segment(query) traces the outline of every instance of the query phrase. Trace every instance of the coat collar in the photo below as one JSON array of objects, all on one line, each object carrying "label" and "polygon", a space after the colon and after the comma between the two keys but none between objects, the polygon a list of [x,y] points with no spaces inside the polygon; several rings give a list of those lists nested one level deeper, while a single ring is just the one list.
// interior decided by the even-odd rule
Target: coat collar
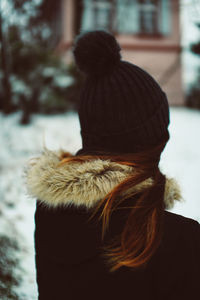
[{"label": "coat collar", "polygon": [[[131,167],[107,160],[96,159],[82,163],[76,162],[69,163],[59,166],[63,152],[62,151],[56,152],[45,150],[42,155],[30,161],[27,167],[26,174],[26,178],[28,193],[29,195],[37,198],[47,206],[51,207],[64,206],[68,206],[72,205],[78,207],[82,206],[88,208],[88,209],[93,207],[102,199],[117,185],[129,176],[135,170]],[[175,201],[181,200],[181,196],[179,187],[175,180],[167,177],[165,188],[164,200],[166,209],[172,208]],[[148,187],[152,184],[152,179],[150,178],[135,186],[130,192],[138,192]]]}]

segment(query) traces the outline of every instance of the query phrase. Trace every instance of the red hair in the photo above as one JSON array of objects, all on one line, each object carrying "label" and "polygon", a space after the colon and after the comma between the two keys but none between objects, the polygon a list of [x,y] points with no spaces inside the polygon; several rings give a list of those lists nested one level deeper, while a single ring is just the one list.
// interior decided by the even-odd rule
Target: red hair
[{"label": "red hair", "polygon": [[[103,199],[98,204],[94,211],[93,216],[100,211],[100,217],[102,220],[102,236],[103,238],[109,225],[110,216],[114,210],[122,208],[120,204],[124,204],[126,208],[126,201],[130,194],[127,196],[126,191],[146,180],[152,178],[152,185],[148,186],[138,193],[129,209],[129,213],[120,237],[105,248],[105,254],[111,266],[111,271],[114,271],[123,266],[134,268],[138,268],[144,266],[151,258],[160,244],[162,236],[162,223],[164,208],[164,197],[165,177],[160,171],[158,165],[160,159],[160,155],[166,143],[164,143],[150,150],[139,153],[119,155],[83,155],[72,157],[65,157],[69,154],[64,154],[60,165],[71,162],[78,162],[83,163],[86,161],[97,159],[109,160],[121,164],[133,167],[135,171],[117,186]],[[135,192],[131,196],[135,196]]]}]

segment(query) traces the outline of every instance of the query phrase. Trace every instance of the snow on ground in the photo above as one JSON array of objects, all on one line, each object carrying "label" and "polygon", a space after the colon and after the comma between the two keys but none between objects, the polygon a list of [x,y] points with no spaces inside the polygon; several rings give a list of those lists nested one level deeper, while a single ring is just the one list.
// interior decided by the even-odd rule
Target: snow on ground
[{"label": "snow on ground", "polygon": [[64,115],[50,116],[37,116],[33,117],[32,124],[25,126],[19,125],[19,121],[21,117],[21,113],[17,113],[7,117],[0,114],[0,167],[0,233],[5,233],[12,237],[17,237],[21,248],[20,258],[21,264],[24,271],[22,275],[23,281],[18,291],[20,300],[33,300],[37,299],[35,276],[34,255],[33,241],[35,201],[27,197],[24,181],[24,166],[30,158],[40,153],[44,146],[53,149],[63,148],[73,152],[80,148],[81,144],[79,133],[79,123],[76,114],[70,113]]},{"label": "snow on ground", "polygon": [[[23,279],[21,285],[17,290],[20,300],[37,300],[35,276],[34,255],[33,241],[35,201],[27,196],[23,176],[24,166],[28,159],[38,154],[44,146],[53,150],[61,148],[74,153],[81,147],[80,130],[78,119],[76,113],[67,113],[62,115],[48,116],[38,115],[33,117],[31,124],[26,126],[19,125],[20,112],[6,117],[0,114],[0,143],[1,147],[0,156],[0,213],[1,217],[0,226],[0,233],[4,232],[10,236],[17,237],[20,245],[20,259],[23,270],[22,275]],[[171,121],[170,130],[171,138],[162,156],[161,163],[161,167],[164,173],[171,177],[175,177],[180,184],[185,202],[176,205],[173,211],[200,221],[200,187],[199,182],[200,156],[200,112],[191,110],[184,108],[171,108]]]},{"label": "snow on ground", "polygon": [[171,123],[169,128],[171,137],[162,156],[161,163],[161,167],[164,173],[177,179],[177,180],[181,187],[184,203],[177,203],[172,211],[197,220],[200,222],[200,186],[199,182],[200,162],[200,111],[191,110],[184,108],[171,108]]}]

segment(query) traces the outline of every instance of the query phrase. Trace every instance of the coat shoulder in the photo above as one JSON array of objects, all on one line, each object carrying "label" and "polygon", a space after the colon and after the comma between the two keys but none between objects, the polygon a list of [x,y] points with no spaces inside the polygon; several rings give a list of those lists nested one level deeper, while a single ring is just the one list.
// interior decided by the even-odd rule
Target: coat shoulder
[{"label": "coat shoulder", "polygon": [[197,221],[191,218],[186,217],[178,214],[167,211],[165,211],[165,219],[168,221],[178,225],[178,224],[182,225],[185,224],[192,225],[190,224],[196,225],[200,225]]},{"label": "coat shoulder", "polygon": [[177,235],[184,237],[188,236],[194,240],[195,240],[196,237],[197,241],[199,238],[199,244],[200,242],[200,225],[196,220],[176,214],[171,212],[165,211],[164,222],[165,234],[168,230],[169,231],[171,236],[179,234]]},{"label": "coat shoulder", "polygon": [[[153,279],[152,280],[156,294],[158,295],[158,299],[195,299],[195,295],[200,293],[199,280],[200,258],[200,224],[195,220],[169,212],[165,212],[164,223],[164,228],[163,239],[158,250],[150,262],[148,270],[150,275]],[[164,294],[166,298],[160,297]],[[159,285],[155,285],[155,283],[159,283]]]}]

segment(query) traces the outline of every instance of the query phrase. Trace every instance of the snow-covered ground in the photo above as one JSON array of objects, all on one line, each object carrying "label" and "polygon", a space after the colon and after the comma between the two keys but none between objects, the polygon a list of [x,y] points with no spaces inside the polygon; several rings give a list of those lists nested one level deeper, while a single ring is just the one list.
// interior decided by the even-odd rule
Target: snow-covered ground
[{"label": "snow-covered ground", "polygon": [[[79,123],[76,113],[67,113],[62,115],[48,116],[38,115],[33,117],[31,125],[25,126],[19,125],[20,113],[17,113],[7,117],[0,114],[0,186],[0,233],[5,233],[12,237],[17,237],[20,245],[20,259],[23,270],[22,275],[23,280],[17,292],[20,300],[37,300],[35,276],[33,240],[35,201],[27,196],[23,176],[23,170],[27,160],[36,155],[41,151],[44,146],[50,149],[57,149],[62,148],[68,151],[74,152],[80,148],[81,144]],[[200,158],[200,112],[191,110],[184,108],[171,108],[171,121],[170,130],[171,138],[162,156],[161,163],[161,168],[168,176],[177,178],[182,190],[182,194],[185,202],[176,205],[173,211],[200,221],[200,189],[199,180]]]}]

